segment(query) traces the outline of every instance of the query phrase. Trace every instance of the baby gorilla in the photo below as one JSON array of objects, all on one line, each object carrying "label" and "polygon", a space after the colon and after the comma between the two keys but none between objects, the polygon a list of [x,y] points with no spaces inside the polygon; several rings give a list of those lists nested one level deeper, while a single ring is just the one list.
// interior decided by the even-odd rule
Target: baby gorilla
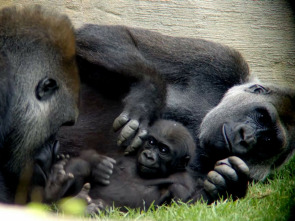
[{"label": "baby gorilla", "polygon": [[166,120],[157,120],[154,124],[149,130],[148,136],[142,147],[139,151],[137,164],[138,172],[141,177],[148,178],[155,178],[166,177],[172,174],[177,172],[184,171],[189,162],[189,160],[193,158],[195,153],[195,144],[193,139],[188,130],[182,125],[174,121]]},{"label": "baby gorilla", "polygon": [[[68,195],[82,195],[88,201],[89,205],[88,212],[92,213],[113,205],[122,209],[125,207],[146,209],[153,205],[169,204],[173,200],[180,200],[184,202],[193,201],[203,199],[208,202],[218,199],[219,196],[224,196],[228,193],[240,197],[232,190],[236,187],[245,194],[247,187],[247,180],[249,171],[245,163],[237,157],[230,157],[217,163],[213,171],[212,170],[204,180],[202,175],[196,176],[187,166],[194,157],[196,151],[196,147],[192,137],[188,130],[182,124],[169,120],[157,120],[148,130],[148,135],[144,142],[138,151],[138,155],[124,155],[122,151],[120,156],[116,158],[116,161],[111,158],[97,154],[94,150],[86,150],[78,158],[73,158],[68,162],[62,161],[55,166],[48,183],[46,191],[46,196],[52,201]],[[91,190],[88,188],[82,188],[84,192],[77,194],[86,182],[91,182]],[[239,181],[232,178],[232,176],[240,177]]]},{"label": "baby gorilla", "polygon": [[[105,208],[113,205],[121,207],[143,208],[152,204],[157,205],[168,203],[173,199],[177,200],[188,201],[194,192],[194,180],[186,170],[186,167],[195,154],[195,144],[190,134],[186,128],[179,123],[173,121],[163,120],[158,120],[149,129],[149,135],[139,151],[137,156],[133,155],[125,156],[123,155],[115,161],[112,159],[98,154],[91,150],[84,151],[78,158],[73,158],[66,163],[62,161],[55,166],[48,183],[46,193],[51,202],[55,198],[59,198],[70,194],[77,193],[86,182],[90,182],[95,191],[90,191],[90,197],[95,200],[89,201],[93,210]],[[70,174],[74,174],[74,178]],[[95,203],[97,207],[93,206]]]}]

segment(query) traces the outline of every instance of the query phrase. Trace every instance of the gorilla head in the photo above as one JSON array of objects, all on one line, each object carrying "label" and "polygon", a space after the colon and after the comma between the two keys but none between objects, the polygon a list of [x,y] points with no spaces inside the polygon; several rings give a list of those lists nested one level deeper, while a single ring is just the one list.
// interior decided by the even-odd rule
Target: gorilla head
[{"label": "gorilla head", "polygon": [[[0,47],[1,57],[6,66],[9,70],[9,82],[12,88],[5,92],[9,99],[5,111],[1,111],[0,139],[1,169],[7,173],[19,175],[28,162],[32,162],[33,156],[43,148],[53,144],[55,140],[55,136],[60,126],[74,123],[77,117],[78,111],[77,106],[78,102],[79,80],[75,59],[75,39],[72,26],[68,18],[64,16],[49,12],[44,11],[39,5],[34,7],[20,8],[13,7],[9,8],[5,8],[0,11]],[[3,76],[0,71],[0,80]]]},{"label": "gorilla head", "polygon": [[194,157],[195,149],[195,144],[193,139],[191,135],[187,129],[181,124],[174,121],[168,120],[158,120],[153,124],[149,130],[149,134],[141,149],[139,150],[138,159],[138,170],[140,175],[144,177],[166,177],[175,172],[184,171],[190,160]]},{"label": "gorilla head", "polygon": [[268,84],[261,84],[257,82],[245,84],[231,88],[225,95],[221,102],[206,115],[201,124],[199,135],[201,148],[207,149],[204,152],[209,152],[211,156],[221,157],[235,155],[245,160],[250,169],[250,177],[256,180],[261,180],[270,172],[273,167],[277,167],[290,157],[294,149],[294,145],[292,141],[295,137],[294,131],[295,129],[295,116],[293,104],[295,96],[295,90],[288,89]]}]

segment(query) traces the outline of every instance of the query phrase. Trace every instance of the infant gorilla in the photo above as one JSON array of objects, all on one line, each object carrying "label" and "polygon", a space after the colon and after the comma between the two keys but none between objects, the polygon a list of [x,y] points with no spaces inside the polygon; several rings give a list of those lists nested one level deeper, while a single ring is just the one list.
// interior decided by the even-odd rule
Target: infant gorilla
[{"label": "infant gorilla", "polygon": [[[171,201],[171,199],[179,199],[186,202],[192,195],[194,190],[194,180],[186,171],[186,167],[195,154],[195,144],[192,137],[187,129],[178,122],[167,120],[157,120],[149,129],[149,134],[142,146],[138,151],[137,156],[123,156],[115,160],[98,154],[91,150],[83,151],[79,158],[74,158],[67,162],[63,160],[56,164],[50,177],[47,187],[46,199],[54,200],[69,195],[75,194],[86,182],[90,182],[92,187],[100,185],[100,188],[96,188],[95,195],[90,190],[90,196],[97,202],[101,209],[113,205],[121,207],[144,208],[145,205],[160,205]],[[67,172],[62,172],[63,169]]]},{"label": "infant gorilla", "polygon": [[149,134],[144,143],[142,147],[139,151],[137,159],[137,164],[138,172],[141,177],[148,178],[163,178],[177,172],[185,171],[190,159],[193,158],[196,150],[195,143],[192,137],[189,132],[184,126],[177,122],[169,120],[157,120],[149,130]]},{"label": "infant gorilla", "polygon": [[[222,180],[216,182],[216,171],[210,172],[204,186],[204,180],[192,175],[193,174],[188,167],[190,160],[194,158],[196,151],[195,143],[190,133],[184,126],[177,122],[169,120],[157,120],[149,129],[148,135],[143,144],[136,155],[123,155],[115,160],[98,154],[91,150],[84,151],[78,158],[74,158],[65,164],[63,160],[55,166],[51,175],[45,192],[47,200],[55,200],[68,195],[76,194],[86,182],[90,182],[92,187],[95,191],[90,190],[89,195],[93,200],[88,200],[92,210],[103,209],[113,205],[124,209],[124,207],[139,208],[145,209],[152,205],[161,205],[165,203],[171,203],[172,200],[179,200],[186,202],[190,200],[194,201],[202,198],[208,201],[215,200],[219,193],[221,196],[232,179],[229,174],[230,170],[223,170],[219,167],[226,167],[235,168],[237,174],[241,173],[247,176],[248,170],[247,166],[238,158],[233,158],[229,161],[219,162],[215,168]],[[247,189],[247,185],[241,188]]]}]

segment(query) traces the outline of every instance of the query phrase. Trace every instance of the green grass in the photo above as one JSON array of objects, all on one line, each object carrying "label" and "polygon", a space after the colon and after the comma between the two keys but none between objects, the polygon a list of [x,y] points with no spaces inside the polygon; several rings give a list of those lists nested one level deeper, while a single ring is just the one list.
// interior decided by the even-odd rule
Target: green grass
[{"label": "green grass", "polygon": [[292,206],[295,206],[295,157],[283,168],[274,174],[263,183],[254,183],[250,184],[248,193],[245,198],[234,201],[230,199],[226,200],[221,200],[213,205],[207,205],[200,202],[190,205],[183,203],[174,203],[169,206],[163,206],[157,209],[151,208],[145,212],[133,209],[131,209],[126,213],[121,212],[117,209],[113,209],[107,214],[102,214],[94,218],[98,220],[157,220],[162,221],[167,220],[209,220],[237,220],[241,221],[246,220],[288,220]]}]

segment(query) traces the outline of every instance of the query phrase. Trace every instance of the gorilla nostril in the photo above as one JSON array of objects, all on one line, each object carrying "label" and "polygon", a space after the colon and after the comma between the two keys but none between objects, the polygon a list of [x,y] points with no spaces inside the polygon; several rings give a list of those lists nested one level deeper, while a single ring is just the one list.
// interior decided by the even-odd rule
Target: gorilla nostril
[{"label": "gorilla nostril", "polygon": [[255,131],[255,129],[250,126],[244,126],[239,129],[239,134],[241,139],[240,144],[244,146],[247,145],[252,144],[256,142]]},{"label": "gorilla nostril", "polygon": [[69,121],[68,121],[62,124],[61,126],[73,126],[75,124],[75,120],[71,120]]}]

